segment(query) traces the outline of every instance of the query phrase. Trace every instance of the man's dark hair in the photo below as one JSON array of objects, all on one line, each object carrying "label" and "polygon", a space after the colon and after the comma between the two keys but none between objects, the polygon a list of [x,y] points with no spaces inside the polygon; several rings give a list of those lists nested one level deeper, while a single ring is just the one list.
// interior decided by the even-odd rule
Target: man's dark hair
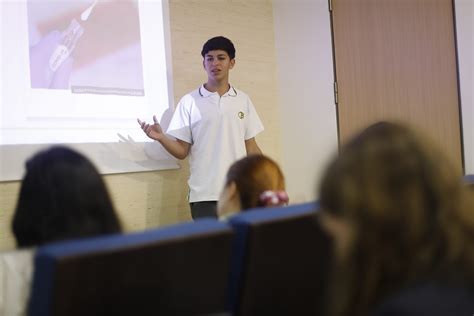
[{"label": "man's dark hair", "polygon": [[204,44],[201,53],[202,57],[206,57],[204,56],[210,51],[217,50],[221,50],[226,51],[230,58],[230,59],[234,59],[235,57],[235,48],[233,44],[228,38],[222,36],[218,36],[210,39]]},{"label": "man's dark hair", "polygon": [[90,161],[79,153],[65,147],[57,146],[37,154],[26,163],[26,174],[23,179],[12,225],[13,232],[19,247],[39,246],[48,242],[121,232],[121,226],[102,178]]}]

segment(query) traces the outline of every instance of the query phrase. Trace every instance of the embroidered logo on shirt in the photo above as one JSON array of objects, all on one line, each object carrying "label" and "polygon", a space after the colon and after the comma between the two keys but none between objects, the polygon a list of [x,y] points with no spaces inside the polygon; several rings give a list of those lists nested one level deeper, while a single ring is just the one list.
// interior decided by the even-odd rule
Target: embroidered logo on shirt
[{"label": "embroidered logo on shirt", "polygon": [[243,119],[245,115],[244,114],[241,110],[239,113],[238,111],[238,117],[241,119]]}]

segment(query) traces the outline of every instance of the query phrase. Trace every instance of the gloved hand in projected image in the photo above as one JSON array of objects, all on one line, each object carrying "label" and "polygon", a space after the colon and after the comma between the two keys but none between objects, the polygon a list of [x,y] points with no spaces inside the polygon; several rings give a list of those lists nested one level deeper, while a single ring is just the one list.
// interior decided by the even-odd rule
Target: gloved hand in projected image
[{"label": "gloved hand in projected image", "polygon": [[57,89],[69,89],[69,81],[73,64],[73,58],[69,56],[52,66],[52,58],[57,57],[61,52],[61,46],[62,34],[58,31],[51,31],[34,46],[30,48],[30,69],[31,87],[34,88]]}]

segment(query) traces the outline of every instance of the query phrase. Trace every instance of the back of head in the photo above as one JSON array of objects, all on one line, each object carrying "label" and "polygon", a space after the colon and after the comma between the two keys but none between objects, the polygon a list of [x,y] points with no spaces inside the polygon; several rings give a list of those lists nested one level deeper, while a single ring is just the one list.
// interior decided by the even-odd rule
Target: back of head
[{"label": "back of head", "polygon": [[[474,215],[468,211],[466,191],[461,182],[461,176],[439,150],[406,126],[394,123],[380,122],[369,127],[340,149],[340,153],[329,166],[322,180],[320,190],[320,200],[322,211],[338,218],[344,218],[354,227],[354,238],[350,264],[360,279],[358,284],[361,289],[356,300],[360,306],[370,302],[419,278],[427,278],[455,273],[470,274],[471,282],[474,275]],[[459,270],[455,267],[454,263],[458,264]]]},{"label": "back of head", "polygon": [[204,44],[201,53],[202,57],[206,57],[205,56],[209,51],[220,50],[226,51],[232,61],[235,57],[235,48],[233,44],[228,38],[222,36],[218,36],[210,39]]},{"label": "back of head", "polygon": [[18,246],[23,247],[40,245],[52,241],[90,236],[120,231],[120,224],[115,212],[104,182],[95,168],[87,158],[70,149],[58,146],[38,153],[26,163],[26,174],[23,179],[12,225],[13,230]]},{"label": "back of head", "polygon": [[250,155],[234,163],[230,168],[227,174],[226,185],[235,182],[240,198],[240,201],[242,210],[257,207],[287,204],[288,198],[285,192],[285,182],[283,174],[276,162],[269,158],[263,155]]}]

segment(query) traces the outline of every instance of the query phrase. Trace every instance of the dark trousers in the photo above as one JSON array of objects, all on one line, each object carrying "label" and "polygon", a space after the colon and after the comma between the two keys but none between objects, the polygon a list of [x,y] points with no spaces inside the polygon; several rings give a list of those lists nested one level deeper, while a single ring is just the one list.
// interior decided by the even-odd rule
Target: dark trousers
[{"label": "dark trousers", "polygon": [[196,202],[190,203],[191,213],[192,217],[194,220],[200,218],[208,217],[217,218],[217,201],[199,201],[201,202]]}]

